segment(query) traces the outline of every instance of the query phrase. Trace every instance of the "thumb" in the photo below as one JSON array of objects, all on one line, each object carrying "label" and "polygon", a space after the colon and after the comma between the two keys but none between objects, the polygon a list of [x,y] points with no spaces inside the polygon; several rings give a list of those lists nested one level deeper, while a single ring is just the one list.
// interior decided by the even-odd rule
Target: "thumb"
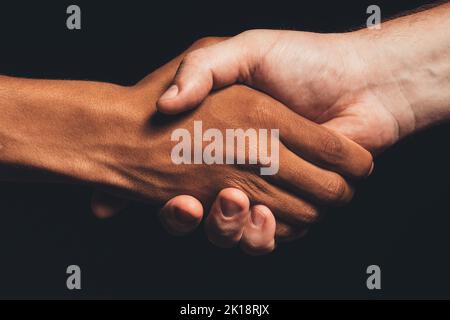
[{"label": "thumb", "polygon": [[166,91],[159,99],[157,103],[157,107],[160,112],[168,114],[174,114],[191,109],[199,105],[205,98],[213,88],[220,88],[238,82],[248,83],[251,79],[251,71],[257,60],[256,53],[260,50],[253,50],[250,43],[243,43],[243,37],[240,35],[213,45],[192,51],[185,56],[179,67],[173,82]]},{"label": "thumb", "polygon": [[160,213],[160,218],[163,226],[170,234],[178,236],[187,234],[197,228],[203,217],[203,206],[196,198],[186,195],[180,195],[169,200],[161,210]]}]

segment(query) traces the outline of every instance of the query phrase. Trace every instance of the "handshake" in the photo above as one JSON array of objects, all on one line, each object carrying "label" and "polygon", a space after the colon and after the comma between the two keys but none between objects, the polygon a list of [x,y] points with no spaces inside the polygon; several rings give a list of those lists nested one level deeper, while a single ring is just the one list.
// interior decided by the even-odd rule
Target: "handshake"
[{"label": "handshake", "polygon": [[[340,34],[321,34],[290,31],[252,30],[228,39],[207,38],[197,41],[192,47],[133,86],[127,87],[106,83],[83,81],[36,80],[0,77],[0,177],[4,180],[38,180],[85,183],[95,187],[92,203],[93,213],[105,219],[123,210],[129,201],[142,201],[163,205],[160,215],[163,225],[171,234],[182,235],[197,229],[206,211],[205,228],[209,240],[220,248],[239,245],[248,254],[263,254],[274,250],[276,241],[290,241],[304,235],[326,207],[339,206],[349,202],[354,194],[354,183],[369,176],[373,169],[373,156],[413,133],[450,117],[450,40],[442,24],[450,21],[449,4],[388,22],[379,30],[363,30]],[[33,170],[24,176],[12,172],[11,167]],[[417,43],[427,41],[426,45],[417,48]]]}]

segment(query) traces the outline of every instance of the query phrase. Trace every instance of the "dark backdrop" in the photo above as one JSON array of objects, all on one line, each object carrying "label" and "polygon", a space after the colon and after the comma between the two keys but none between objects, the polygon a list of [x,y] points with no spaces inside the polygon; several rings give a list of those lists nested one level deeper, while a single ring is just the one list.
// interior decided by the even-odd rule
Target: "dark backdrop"
[{"label": "dark backdrop", "polygon": [[[449,143],[450,125],[433,129],[404,141],[378,158],[373,176],[361,184],[355,199],[349,206],[335,211],[305,239],[279,247],[273,255],[255,258],[246,256],[238,250],[219,250],[208,243],[202,230],[186,238],[172,238],[163,232],[157,220],[156,209],[137,205],[111,220],[98,222],[89,212],[90,190],[84,187],[34,184],[0,184],[0,297],[42,298],[46,297],[189,298],[343,298],[450,297],[450,263],[449,254],[450,232]],[[210,35],[232,35],[251,28],[281,28],[328,32],[343,31],[363,25],[367,16],[365,12],[368,5],[375,3],[381,6],[384,18],[432,1],[284,1],[258,2],[130,1],[41,1],[0,2],[0,74],[34,77],[100,80],[126,84],[132,84],[180,52],[197,38]],[[73,2],[82,8],[82,31],[68,31],[65,26],[65,8]],[[82,269],[82,291],[70,292],[65,288],[66,266],[77,263]],[[370,292],[365,288],[366,266],[377,263],[382,269],[382,291]]]}]

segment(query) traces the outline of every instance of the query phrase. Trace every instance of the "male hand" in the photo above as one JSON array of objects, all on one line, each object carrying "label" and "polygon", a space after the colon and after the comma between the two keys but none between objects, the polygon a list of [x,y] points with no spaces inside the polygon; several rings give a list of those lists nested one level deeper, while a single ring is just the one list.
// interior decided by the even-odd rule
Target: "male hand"
[{"label": "male hand", "polygon": [[[316,219],[320,206],[341,204],[349,201],[354,192],[344,177],[354,179],[367,176],[372,164],[370,154],[349,140],[302,118],[270,97],[246,87],[233,87],[217,93],[206,99],[196,111],[174,119],[167,117],[163,119],[156,114],[156,100],[168,85],[173,77],[179,62],[175,61],[153,73],[130,90],[129,109],[153,114],[146,130],[148,136],[133,137],[121,136],[126,141],[139,141],[137,151],[150,150],[157,153],[147,161],[149,168],[140,162],[142,157],[131,149],[120,154],[128,159],[125,163],[148,172],[148,177],[136,172],[126,174],[131,177],[139,177],[138,185],[143,189],[139,194],[143,198],[161,201],[180,194],[187,194],[173,199],[166,204],[162,214],[164,224],[174,233],[185,233],[199,224],[203,213],[201,202],[212,209],[206,223],[208,237],[214,243],[223,247],[232,246],[240,242],[244,249],[251,253],[267,252],[273,250],[275,227],[277,238],[288,238],[303,234],[306,226]],[[184,165],[176,166],[170,163],[170,133],[177,128],[185,128],[192,131],[194,120],[202,120],[205,130],[209,127],[222,129],[229,128],[279,128],[281,137],[280,156],[280,169],[277,175],[262,177],[250,167],[223,165]],[[93,202],[94,211],[100,216],[108,216],[117,206],[110,203],[120,201],[98,193]]]},{"label": "male hand", "polygon": [[391,89],[381,95],[381,89],[372,84],[380,76],[389,76],[384,72],[382,60],[368,62],[369,55],[375,55],[370,37],[362,32],[341,34],[322,34],[291,31],[259,30],[251,30],[211,46],[195,50],[187,54],[180,66],[172,85],[158,101],[158,109],[163,113],[174,114],[196,107],[208,94],[212,88],[219,88],[239,82],[265,92],[289,107],[297,113],[313,121],[343,134],[374,153],[378,152],[394,143],[400,136],[397,115],[411,116],[411,112],[405,104],[398,105],[386,104],[386,96],[401,101],[400,93]]},{"label": "male hand", "polygon": [[[413,110],[414,99],[418,108],[423,108],[430,101],[428,92],[436,91],[439,82],[434,79],[424,79],[422,71],[416,67],[423,61],[428,66],[437,56],[433,51],[429,54],[420,52],[405,57],[403,52],[410,52],[416,40],[408,28],[410,22],[401,22],[399,28],[390,24],[383,25],[383,34],[362,30],[357,32],[341,34],[322,34],[288,31],[253,30],[204,48],[197,49],[186,55],[170,87],[158,102],[158,110],[168,114],[175,114],[196,107],[212,89],[216,89],[236,83],[243,83],[266,93],[285,104],[298,114],[346,136],[375,154],[392,145],[401,138],[426,125],[428,116],[419,117],[417,110]],[[411,41],[395,46],[389,45],[397,40],[400,34]],[[178,207],[194,205],[195,199],[185,199],[184,203],[178,203]],[[416,86],[412,76],[422,80],[423,85]],[[174,222],[174,230],[178,229],[180,225]],[[433,64],[429,70],[438,70]],[[418,100],[422,96],[429,100]],[[426,94],[416,94],[422,90]],[[444,56],[439,61],[446,60]]]},{"label": "male hand", "polygon": [[[211,89],[217,89],[238,82],[243,83],[265,92],[288,106],[294,111],[326,127],[345,135],[374,153],[378,152],[396,142],[400,135],[398,123],[391,110],[383,103],[384,96],[379,94],[379,90],[384,89],[388,95],[391,89],[372,87],[370,79],[383,73],[367,66],[363,53],[370,52],[372,46],[368,38],[364,46],[365,35],[353,34],[330,35],[287,31],[251,30],[230,39],[217,39],[210,45],[191,51],[185,56],[169,89],[158,101],[158,109],[162,112],[170,114],[178,113],[195,107],[208,95]],[[184,234],[194,229],[202,215],[201,203],[192,198],[180,196],[167,204],[163,211],[162,217],[170,232]],[[302,233],[285,232],[286,236],[280,239],[294,239]],[[235,192],[232,200],[246,202],[246,197]],[[404,106],[406,116],[410,116],[409,106]],[[180,220],[172,212],[182,212]],[[403,107],[399,103],[398,110]]]},{"label": "male hand", "polygon": [[[449,58],[450,52],[448,32],[450,3],[438,7],[383,23],[380,30],[364,30],[342,34],[321,34],[286,31],[253,30],[213,45],[193,51],[185,57],[172,85],[160,99],[158,105],[160,111],[171,114],[195,107],[208,93],[211,89],[241,82],[263,91],[274,97],[305,117],[347,136],[375,154],[390,146],[400,139],[415,132],[450,118],[449,97]],[[201,204],[194,199],[180,196],[166,205],[167,211],[184,208],[184,220],[196,212],[201,217]],[[173,230],[190,230],[189,223],[177,223],[177,219],[170,219]],[[245,201],[245,195],[241,195],[240,200]]]}]

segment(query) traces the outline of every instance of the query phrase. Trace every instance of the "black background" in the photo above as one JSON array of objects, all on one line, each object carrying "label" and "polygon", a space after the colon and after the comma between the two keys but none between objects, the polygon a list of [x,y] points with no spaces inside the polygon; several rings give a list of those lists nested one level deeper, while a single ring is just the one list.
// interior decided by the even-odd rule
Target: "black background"
[{"label": "black background", "polygon": [[[355,199],[349,206],[334,211],[304,239],[280,246],[272,255],[257,258],[246,256],[238,250],[219,250],[208,243],[202,229],[187,238],[173,238],[165,234],[158,222],[155,209],[138,204],[109,221],[98,221],[90,213],[89,205],[91,189],[85,187],[53,185],[0,183],[0,298],[273,298],[450,298],[450,261],[449,257],[450,231],[449,145],[450,125],[445,125],[407,139],[377,158],[374,174],[360,185]],[[161,2],[129,0],[117,3],[110,1],[3,1],[0,5],[0,74],[46,78],[101,80],[124,84],[132,84],[185,49],[193,41],[203,36],[216,35],[232,35],[251,28],[276,28],[328,32],[343,31],[361,26],[366,22],[366,7],[371,4],[381,5],[383,19],[433,1],[252,1],[229,2],[167,1]],[[66,7],[71,4],[80,5],[82,12],[82,31],[68,31],[65,25]],[[82,291],[73,292],[66,289],[66,267],[72,263],[82,267]],[[382,269],[382,290],[375,292],[366,289],[366,266],[377,263]]]}]

